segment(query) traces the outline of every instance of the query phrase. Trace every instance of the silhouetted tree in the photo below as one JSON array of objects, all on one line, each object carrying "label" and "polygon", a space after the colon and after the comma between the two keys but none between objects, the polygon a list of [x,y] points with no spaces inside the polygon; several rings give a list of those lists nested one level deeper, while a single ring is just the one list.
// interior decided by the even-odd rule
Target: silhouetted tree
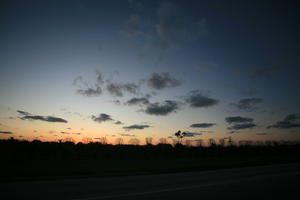
[{"label": "silhouetted tree", "polygon": [[146,137],[145,140],[146,145],[152,145],[153,139],[152,137]]}]

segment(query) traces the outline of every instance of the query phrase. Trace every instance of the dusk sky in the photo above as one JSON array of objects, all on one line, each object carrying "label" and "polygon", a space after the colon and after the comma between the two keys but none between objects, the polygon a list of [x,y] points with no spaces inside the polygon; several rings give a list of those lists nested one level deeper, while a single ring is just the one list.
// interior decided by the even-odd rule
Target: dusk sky
[{"label": "dusk sky", "polygon": [[183,1],[129,0],[85,1],[81,0],[23,1],[5,0],[0,2],[0,138],[39,139],[44,141],[61,139],[71,137],[78,141],[88,137],[95,141],[99,138],[106,137],[108,141],[114,143],[116,139],[121,137],[126,141],[136,137],[143,142],[145,137],[152,137],[156,142],[160,138],[167,138],[170,143],[175,132],[179,130],[187,132],[187,139],[193,140],[213,138],[217,139],[231,137],[235,140],[300,140],[300,78],[300,44],[299,5],[294,1],[211,1],[189,0]]}]

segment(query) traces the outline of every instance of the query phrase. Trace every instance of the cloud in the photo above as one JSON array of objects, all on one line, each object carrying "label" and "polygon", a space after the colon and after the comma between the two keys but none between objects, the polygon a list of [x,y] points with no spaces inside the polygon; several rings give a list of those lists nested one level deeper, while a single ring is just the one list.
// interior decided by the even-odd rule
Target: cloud
[{"label": "cloud", "polygon": [[71,133],[67,132],[66,132],[63,131],[59,133],[63,134],[69,134]]},{"label": "cloud", "polygon": [[214,123],[197,123],[190,125],[190,127],[195,128],[208,128],[213,126],[217,124]]},{"label": "cloud", "polygon": [[192,90],[185,98],[185,102],[189,104],[190,107],[199,108],[204,107],[208,107],[213,106],[218,104],[219,100],[215,99],[205,96],[198,90]]},{"label": "cloud", "polygon": [[243,129],[252,128],[256,126],[254,123],[242,123],[238,124],[235,124],[230,127],[226,128],[229,130],[238,130]]},{"label": "cloud", "polygon": [[176,87],[181,85],[181,81],[174,78],[170,76],[170,74],[166,72],[162,73],[153,73],[147,81],[149,87],[152,88],[159,90],[166,88],[171,88]]},{"label": "cloud", "polygon": [[149,98],[143,97],[139,98],[135,97],[133,98],[132,98],[129,100],[127,102],[128,105],[146,105],[150,103],[148,99]]},{"label": "cloud", "polygon": [[0,131],[0,134],[14,134],[12,132],[8,131]]},{"label": "cloud", "polygon": [[202,135],[202,133],[192,132],[185,131],[184,134],[185,132],[184,137],[192,137]]},{"label": "cloud", "polygon": [[121,97],[125,94],[123,93],[126,92],[133,94],[137,94],[139,89],[139,85],[138,85],[134,83],[115,83],[109,82],[106,88],[109,93],[114,96]]},{"label": "cloud", "polygon": [[24,115],[20,117],[20,119],[25,120],[37,120],[51,122],[56,122],[67,123],[67,120],[66,120],[62,118],[50,116],[43,116],[37,115],[33,115],[27,112],[18,110],[17,112],[22,115]]},{"label": "cloud", "polygon": [[32,115],[29,113],[24,111],[18,110],[17,111],[18,113],[22,115]]},{"label": "cloud", "polygon": [[225,121],[230,124],[235,123],[242,123],[249,122],[249,123],[253,122],[253,118],[250,118],[238,116],[233,116],[235,117],[227,117],[226,116]]},{"label": "cloud", "polygon": [[287,129],[291,128],[295,128],[300,127],[300,122],[296,122],[300,119],[300,116],[296,114],[290,114],[288,115],[281,121],[276,122],[275,124],[267,127],[268,129],[271,128]]},{"label": "cloud", "polygon": [[92,120],[99,123],[107,121],[109,121],[113,120],[110,115],[104,113],[100,113],[102,114],[98,114],[100,115],[97,117],[93,115],[91,116]]},{"label": "cloud", "polygon": [[124,124],[120,121],[117,121],[113,124],[119,125]]},{"label": "cloud", "polygon": [[[226,117],[225,120],[228,124],[234,124],[226,129],[231,130],[238,130],[243,129],[252,128],[256,126],[257,125],[253,123],[254,119],[252,118],[243,117],[239,116],[236,116],[232,117]],[[236,132],[232,132],[230,133],[234,133]]]},{"label": "cloud", "polygon": [[161,103],[155,102],[157,103],[152,103],[148,104],[144,112],[151,115],[159,115],[164,116],[170,114],[171,112],[175,112],[179,107],[179,103],[175,101],[169,100],[167,100]]},{"label": "cloud", "polygon": [[124,126],[123,129],[130,131],[128,130],[139,129],[143,129],[151,127],[148,125],[140,125],[134,124],[136,125]]},{"label": "cloud", "polygon": [[84,89],[77,89],[77,93],[81,94],[81,95],[89,97],[100,96],[102,94],[102,90],[100,86],[98,85],[94,86],[96,87],[91,87]]},{"label": "cloud", "polygon": [[237,103],[232,103],[231,105],[239,109],[239,110],[252,111],[258,108],[255,106],[263,102],[263,99],[261,98],[245,98],[238,101],[240,102]]},{"label": "cloud", "polygon": [[77,93],[83,95],[83,96],[92,97],[99,96],[102,94],[102,90],[101,85],[102,84],[104,83],[102,74],[98,71],[96,71],[97,76],[96,78],[96,82],[93,87],[85,81],[81,76],[76,77],[73,81],[73,85],[78,85],[80,88],[76,90]]}]

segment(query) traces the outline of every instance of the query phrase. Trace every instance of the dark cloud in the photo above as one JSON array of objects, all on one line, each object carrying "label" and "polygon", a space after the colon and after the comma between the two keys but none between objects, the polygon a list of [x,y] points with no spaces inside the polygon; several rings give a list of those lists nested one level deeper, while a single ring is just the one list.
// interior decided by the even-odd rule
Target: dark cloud
[{"label": "dark cloud", "polygon": [[256,126],[254,123],[242,123],[238,124],[234,124],[233,126],[226,128],[229,130],[238,130],[243,129],[252,128]]},{"label": "dark cloud", "polygon": [[0,131],[0,134],[14,134],[12,132],[8,131]]},{"label": "dark cloud", "polygon": [[37,120],[51,122],[56,122],[67,123],[67,120],[57,117],[49,116],[47,116],[33,115],[27,112],[18,110],[17,112],[22,115],[20,118],[20,119],[25,120]]},{"label": "dark cloud", "polygon": [[121,97],[125,94],[123,93],[126,92],[133,94],[137,94],[139,89],[139,85],[138,85],[134,83],[117,83],[109,82],[106,87],[107,91],[112,95],[114,96]]},{"label": "dark cloud", "polygon": [[253,118],[250,118],[238,116],[233,116],[235,117],[227,117],[226,116],[225,121],[230,124],[235,123],[247,123],[245,122],[249,123],[253,122]]},{"label": "dark cloud", "polygon": [[80,76],[76,77],[73,81],[73,85],[79,86],[80,88],[76,90],[77,92],[78,93],[84,96],[90,97],[99,96],[103,93],[102,92],[101,84],[103,84],[103,79],[102,74],[98,71],[96,71],[97,76],[96,79],[96,83],[92,86],[81,77],[83,76]]},{"label": "dark cloud", "polygon": [[185,132],[184,137],[192,137],[202,135],[202,133],[192,132],[185,131],[184,134]]},{"label": "dark cloud", "polygon": [[179,86],[181,85],[181,81],[174,78],[170,76],[170,74],[166,72],[162,73],[153,73],[147,81],[149,87],[159,90],[166,88],[170,88]]},{"label": "dark cloud", "polygon": [[275,128],[284,129],[295,128],[300,127],[300,122],[298,122],[296,121],[300,119],[300,116],[296,114],[290,114],[288,115],[281,121],[276,122],[275,124],[267,127],[268,128]]},{"label": "dark cloud", "polygon": [[190,127],[195,128],[208,128],[213,126],[217,124],[214,123],[197,123],[190,125]]},{"label": "dark cloud", "polygon": [[63,131],[59,133],[63,134],[69,134],[71,133],[67,132],[66,132]]},{"label": "dark cloud", "polygon": [[77,89],[77,93],[81,94],[81,95],[89,97],[100,96],[102,94],[102,90],[100,86],[98,85],[94,86],[96,87],[90,87],[83,89]]},{"label": "dark cloud", "polygon": [[133,98],[132,98],[129,100],[127,102],[128,105],[146,105],[150,103],[148,99],[149,98],[143,97],[139,98],[135,97]]},{"label": "dark cloud", "polygon": [[200,91],[196,90],[192,90],[185,98],[185,102],[189,104],[190,107],[199,108],[204,107],[208,107],[213,106],[217,104],[218,104],[219,100],[208,97],[203,95]]},{"label": "dark cloud", "polygon": [[134,124],[136,125],[124,126],[123,129],[128,130],[139,129],[143,129],[151,127],[148,125],[140,125]]},{"label": "dark cloud", "polygon": [[261,98],[245,98],[238,101],[240,102],[237,103],[232,103],[231,105],[239,109],[239,110],[252,111],[258,108],[255,106],[263,102],[263,99]]},{"label": "dark cloud", "polygon": [[29,113],[24,111],[18,110],[17,111],[18,113],[22,115],[32,115]]},{"label": "dark cloud", "polygon": [[291,114],[287,115],[284,119],[284,121],[295,121],[299,119],[300,119],[300,116],[296,114],[292,113],[294,114]]},{"label": "dark cloud", "polygon": [[92,120],[96,121],[94,122],[99,122],[99,123],[107,121],[109,121],[113,120],[110,115],[104,113],[100,113],[102,114],[98,114],[100,115],[97,117],[93,115],[91,116]]},{"label": "dark cloud", "polygon": [[124,124],[120,121],[117,121],[113,124],[119,125]]},{"label": "dark cloud", "polygon": [[151,115],[163,115],[161,116],[167,115],[172,112],[176,111],[179,107],[179,103],[175,101],[167,100],[161,103],[155,102],[157,103],[152,103],[148,104],[144,112]]},{"label": "dark cloud", "polygon": [[[243,117],[239,116],[236,116],[232,117],[226,117],[225,120],[228,124],[234,124],[226,129],[231,130],[238,130],[243,129],[252,128],[256,126],[257,125],[253,123],[254,119],[252,118]],[[232,132],[230,133],[234,133],[236,132]]]}]

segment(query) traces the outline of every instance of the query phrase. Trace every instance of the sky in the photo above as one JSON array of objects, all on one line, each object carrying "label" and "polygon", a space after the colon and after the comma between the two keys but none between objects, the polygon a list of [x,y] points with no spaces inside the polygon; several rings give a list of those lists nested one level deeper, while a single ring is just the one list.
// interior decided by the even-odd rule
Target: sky
[{"label": "sky", "polygon": [[143,143],[145,137],[150,137],[157,141],[161,138],[165,138],[169,141],[176,139],[174,133],[180,130],[187,133],[185,138],[192,141],[211,138],[219,139],[231,137],[236,140],[300,140],[300,108],[299,77],[300,73],[299,6],[295,1],[202,1],[198,0],[174,1],[119,0],[87,1],[78,0],[24,1],[5,0],[0,2],[0,138],[37,139],[45,141],[56,141],[60,139],[73,138],[77,143],[86,137],[98,142],[104,137],[113,144],[120,137],[127,143],[135,137]]}]

